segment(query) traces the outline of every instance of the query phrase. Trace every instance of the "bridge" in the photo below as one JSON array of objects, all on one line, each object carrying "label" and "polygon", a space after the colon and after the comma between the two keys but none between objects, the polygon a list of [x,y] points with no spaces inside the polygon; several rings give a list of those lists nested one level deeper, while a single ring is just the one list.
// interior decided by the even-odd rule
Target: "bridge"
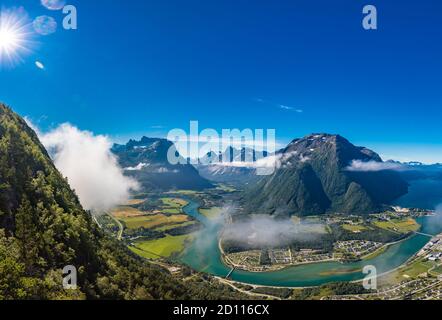
[{"label": "bridge", "polygon": [[229,279],[233,273],[236,269],[236,267],[232,267],[232,268],[225,278],[225,279]]},{"label": "bridge", "polygon": [[434,235],[428,234],[420,232],[414,232],[415,234],[424,236],[428,237],[433,238],[436,236]]}]

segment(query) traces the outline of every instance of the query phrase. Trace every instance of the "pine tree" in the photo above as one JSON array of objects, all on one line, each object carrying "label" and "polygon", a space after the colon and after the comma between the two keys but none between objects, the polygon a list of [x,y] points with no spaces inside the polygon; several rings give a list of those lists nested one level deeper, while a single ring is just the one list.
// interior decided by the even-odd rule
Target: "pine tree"
[{"label": "pine tree", "polygon": [[17,211],[15,215],[15,220],[16,228],[15,233],[16,237],[19,241],[19,245],[21,257],[26,269],[26,273],[32,274],[35,270],[37,260],[38,256],[37,235],[37,230],[34,218],[34,211],[29,200],[24,196],[22,200],[21,204]]}]

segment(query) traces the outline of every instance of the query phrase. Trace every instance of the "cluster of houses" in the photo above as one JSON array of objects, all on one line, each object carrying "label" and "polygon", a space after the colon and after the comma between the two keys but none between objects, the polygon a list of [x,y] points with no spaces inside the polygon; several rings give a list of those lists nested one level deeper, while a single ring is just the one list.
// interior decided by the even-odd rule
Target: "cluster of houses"
[{"label": "cluster of houses", "polygon": [[437,252],[438,251],[434,250],[436,245],[437,246],[438,246],[442,244],[441,238],[437,238],[433,239],[424,247],[424,251],[428,251],[432,250],[432,252],[426,256],[427,259],[431,261],[433,261],[442,260],[442,253],[441,251]]}]

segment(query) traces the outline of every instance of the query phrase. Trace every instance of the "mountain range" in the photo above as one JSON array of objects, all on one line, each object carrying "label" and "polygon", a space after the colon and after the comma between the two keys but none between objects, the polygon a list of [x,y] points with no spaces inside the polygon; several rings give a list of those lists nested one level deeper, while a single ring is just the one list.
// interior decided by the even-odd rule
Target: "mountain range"
[{"label": "mountain range", "polygon": [[[254,165],[257,159],[257,153],[254,149],[248,148],[237,149],[232,147],[230,147],[222,153],[209,152],[200,162],[200,164],[196,166],[201,176],[208,180],[220,183],[228,183],[239,186],[243,186],[258,180],[261,177],[256,175],[256,169]],[[262,156],[267,156],[267,152],[263,152]]]},{"label": "mountain range", "polygon": [[[120,165],[124,170],[126,175],[134,178],[141,184],[144,191],[165,191],[173,189],[196,190],[201,190],[207,188],[211,188],[213,185],[208,180],[201,177],[196,168],[189,164],[171,164],[168,160],[167,156],[170,149],[174,144],[166,139],[142,137],[140,141],[131,140],[125,145],[114,144],[112,151],[117,157]],[[182,157],[180,163],[186,163]]]},{"label": "mountain range", "polygon": [[[309,215],[333,212],[360,214],[372,213],[382,210],[384,206],[408,192],[408,184],[397,171],[390,169],[382,169],[384,163],[379,155],[367,148],[355,146],[339,135],[321,134],[313,134],[306,137],[292,141],[287,147],[276,154],[276,161],[277,169],[271,176],[265,177],[246,191],[243,198],[243,206],[246,213],[261,213],[277,215]],[[351,166],[355,162],[367,167],[374,164],[377,169],[353,170]]]}]

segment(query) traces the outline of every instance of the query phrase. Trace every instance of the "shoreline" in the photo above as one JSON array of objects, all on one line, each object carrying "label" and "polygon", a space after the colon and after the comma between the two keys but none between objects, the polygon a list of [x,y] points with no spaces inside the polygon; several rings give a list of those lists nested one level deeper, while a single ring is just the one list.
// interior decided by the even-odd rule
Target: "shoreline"
[{"label": "shoreline", "polygon": [[[254,288],[265,288],[286,289],[299,290],[313,288],[319,288],[325,284],[320,285],[304,286],[279,286],[261,285],[244,282],[228,279],[212,275],[218,280],[227,281],[233,283],[233,284],[246,285],[250,286]],[[419,252],[417,252],[405,262],[399,266],[393,269],[376,276],[378,279],[394,272],[404,267],[416,258]],[[390,246],[404,241],[408,239],[414,237],[410,235],[410,237],[397,242],[385,245],[384,247],[388,248]],[[364,279],[359,279],[361,280],[347,281],[350,283],[359,283],[364,281]]]},{"label": "shoreline", "polygon": [[[226,254],[222,247],[222,240],[224,231],[223,227],[219,232],[219,237],[217,243],[221,255],[220,258],[221,262],[227,267],[246,272],[258,274],[261,273],[263,274],[282,271],[289,268],[331,262],[339,262],[338,260],[332,259],[325,261],[320,261],[301,263],[294,265],[285,266],[277,270],[259,271],[249,271],[229,263],[226,259]],[[208,273],[205,273],[220,281],[226,281],[233,284],[250,286],[254,288],[265,288],[288,289],[302,289],[320,287],[325,284],[306,286],[288,286],[268,285],[264,285],[251,283],[229,279],[221,276]],[[418,235],[414,232],[405,238],[391,243],[388,243],[379,248],[374,252],[364,256],[362,260],[368,256],[378,253],[371,259],[386,251],[391,246],[411,239]],[[379,278],[395,271],[407,265],[412,260],[416,258],[418,251],[405,262],[399,266],[382,274],[377,276]],[[345,282],[354,283],[362,282],[363,278],[358,280],[350,281]],[[434,216],[434,214],[428,214],[424,216]],[[346,271],[345,273],[355,273]],[[346,263],[342,262],[340,263],[344,264]],[[198,209],[198,213],[201,214],[199,211]]]},{"label": "shoreline", "polygon": [[[334,258],[326,260],[317,261],[300,263],[288,265],[275,270],[262,271],[258,271],[246,270],[234,264],[230,264],[226,259],[227,255],[223,249],[221,244],[222,240],[222,234],[218,240],[218,245],[221,255],[221,260],[226,267],[233,268],[243,271],[258,274],[263,273],[268,273],[282,271],[291,268],[300,266],[311,265],[330,262],[335,262],[340,263],[344,265],[347,263],[345,262]],[[418,234],[412,233],[407,237],[403,239],[390,243],[385,244],[374,251],[361,257],[358,261],[370,260],[375,258],[379,255],[386,251],[390,246],[409,240]],[[418,255],[419,251],[414,255]],[[408,261],[404,263],[404,265],[409,262]],[[361,279],[357,281],[362,281]],[[375,255],[372,257],[369,256]],[[368,260],[367,257],[370,257]]]}]

